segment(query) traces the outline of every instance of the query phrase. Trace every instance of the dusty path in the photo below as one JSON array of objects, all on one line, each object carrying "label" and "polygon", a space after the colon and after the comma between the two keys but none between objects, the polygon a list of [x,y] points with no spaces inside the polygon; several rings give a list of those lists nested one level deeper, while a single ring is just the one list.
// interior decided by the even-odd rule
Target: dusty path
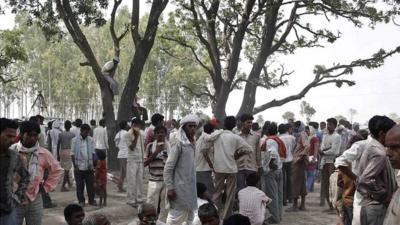
[{"label": "dusty path", "polygon": [[[311,193],[307,196],[307,201],[306,206],[308,211],[304,212],[288,213],[284,212],[283,221],[279,224],[286,225],[336,225],[336,214],[327,212],[328,206],[322,207],[319,206],[319,186],[317,183],[315,192]],[[133,220],[136,219],[137,210],[127,205],[125,195],[124,193],[116,193],[116,187],[112,184],[108,184],[108,190],[109,194],[108,199],[108,206],[101,209],[98,207],[86,206],[85,211],[89,214],[95,212],[103,212],[108,215],[113,225],[126,225]],[[77,202],[76,198],[75,191],[64,192],[60,192],[58,187],[56,191],[51,193],[51,196],[54,202],[58,205],[56,208],[44,210],[43,225],[64,224],[63,211],[64,207],[70,203]]]}]

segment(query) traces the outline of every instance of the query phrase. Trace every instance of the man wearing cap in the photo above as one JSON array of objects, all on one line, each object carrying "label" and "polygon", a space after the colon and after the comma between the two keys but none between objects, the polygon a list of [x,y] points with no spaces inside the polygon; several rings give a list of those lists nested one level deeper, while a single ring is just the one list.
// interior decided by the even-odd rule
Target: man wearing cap
[{"label": "man wearing cap", "polygon": [[127,204],[133,207],[137,207],[139,204],[143,203],[143,167],[143,153],[145,149],[144,144],[144,138],[140,131],[140,129],[142,122],[139,118],[134,117],[131,122],[131,128],[123,137],[123,141],[127,144],[128,148],[127,163],[127,175],[126,179],[127,183]]},{"label": "man wearing cap", "polygon": [[164,179],[167,189],[167,195],[169,202],[170,208],[167,219],[167,225],[176,225],[185,223],[191,224],[194,218],[194,212],[197,208],[196,183],[195,158],[195,138],[194,138],[199,121],[199,118],[195,115],[186,115],[180,122],[180,126],[177,137],[176,145],[173,146],[168,157],[164,170]]}]

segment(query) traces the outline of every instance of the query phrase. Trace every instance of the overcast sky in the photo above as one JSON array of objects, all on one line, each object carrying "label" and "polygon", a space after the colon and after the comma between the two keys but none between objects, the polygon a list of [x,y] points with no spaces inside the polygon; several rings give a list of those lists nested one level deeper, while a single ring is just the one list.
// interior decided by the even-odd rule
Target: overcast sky
[{"label": "overcast sky", "polygon": [[[311,90],[303,99],[317,110],[312,120],[320,121],[332,116],[341,115],[349,117],[349,109],[354,108],[358,112],[353,120],[363,123],[375,114],[383,114],[396,113],[400,115],[400,106],[399,102],[400,96],[400,54],[387,59],[385,65],[377,69],[372,70],[362,69],[355,69],[354,74],[347,77],[356,82],[356,86],[338,88],[333,84],[319,87]],[[378,25],[374,30],[367,27],[360,29],[342,21],[337,21],[326,25],[335,28],[339,28],[343,36],[332,45],[328,45],[324,48],[300,50],[293,55],[281,59],[287,69],[296,71],[289,78],[289,86],[267,91],[258,88],[256,99],[256,106],[276,98],[279,99],[298,92],[309,82],[314,78],[312,71],[316,63],[331,66],[333,62],[348,63],[356,59],[369,57],[381,48],[388,50],[400,45],[400,27],[391,23]],[[281,116],[286,111],[291,111],[295,113],[297,118],[302,119],[299,114],[301,99],[287,104],[278,108],[272,108],[261,113],[265,119],[281,122],[283,120]],[[241,91],[236,91],[230,96],[227,106],[227,114],[236,114],[242,99]],[[13,16],[7,13],[0,16],[0,29],[11,29],[14,25]],[[241,64],[241,70],[248,71],[252,68],[247,64]],[[325,21],[317,21],[312,24],[325,25]],[[212,114],[208,108],[207,113]]]}]

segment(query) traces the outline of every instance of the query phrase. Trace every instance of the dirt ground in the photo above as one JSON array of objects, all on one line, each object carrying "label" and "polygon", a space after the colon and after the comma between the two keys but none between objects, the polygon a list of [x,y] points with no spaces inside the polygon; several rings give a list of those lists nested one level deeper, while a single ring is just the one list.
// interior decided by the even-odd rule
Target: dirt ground
[{"label": "dirt ground", "polygon": [[[314,192],[308,194],[306,203],[307,211],[305,212],[284,212],[283,221],[279,224],[286,225],[336,225],[336,215],[331,212],[327,212],[328,207],[319,207],[319,184],[317,184]],[[126,193],[116,193],[116,185],[110,182],[108,183],[108,206],[104,208],[89,206],[85,206],[85,213],[90,214],[96,212],[101,212],[107,215],[113,225],[125,225],[137,219],[137,210],[126,204]],[[67,192],[60,192],[59,186],[51,195],[53,202],[57,204],[57,208],[46,209],[44,211],[43,225],[61,224],[65,223],[63,216],[63,210],[66,205],[77,202],[76,195],[74,190]],[[146,186],[144,190],[148,190]],[[285,209],[289,207],[288,205]]]}]

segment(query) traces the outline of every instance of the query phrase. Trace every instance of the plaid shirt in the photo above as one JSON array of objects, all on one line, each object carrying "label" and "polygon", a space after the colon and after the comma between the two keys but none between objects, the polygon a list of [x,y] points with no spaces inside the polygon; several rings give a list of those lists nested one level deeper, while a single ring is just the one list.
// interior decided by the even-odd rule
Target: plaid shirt
[{"label": "plaid shirt", "polygon": [[6,160],[9,160],[8,169],[7,171],[1,171],[1,176],[6,176],[5,183],[0,186],[1,197],[0,206],[0,216],[10,213],[15,206],[25,200],[25,193],[27,189],[29,182],[29,173],[23,165],[18,153],[10,149],[0,157]]}]

